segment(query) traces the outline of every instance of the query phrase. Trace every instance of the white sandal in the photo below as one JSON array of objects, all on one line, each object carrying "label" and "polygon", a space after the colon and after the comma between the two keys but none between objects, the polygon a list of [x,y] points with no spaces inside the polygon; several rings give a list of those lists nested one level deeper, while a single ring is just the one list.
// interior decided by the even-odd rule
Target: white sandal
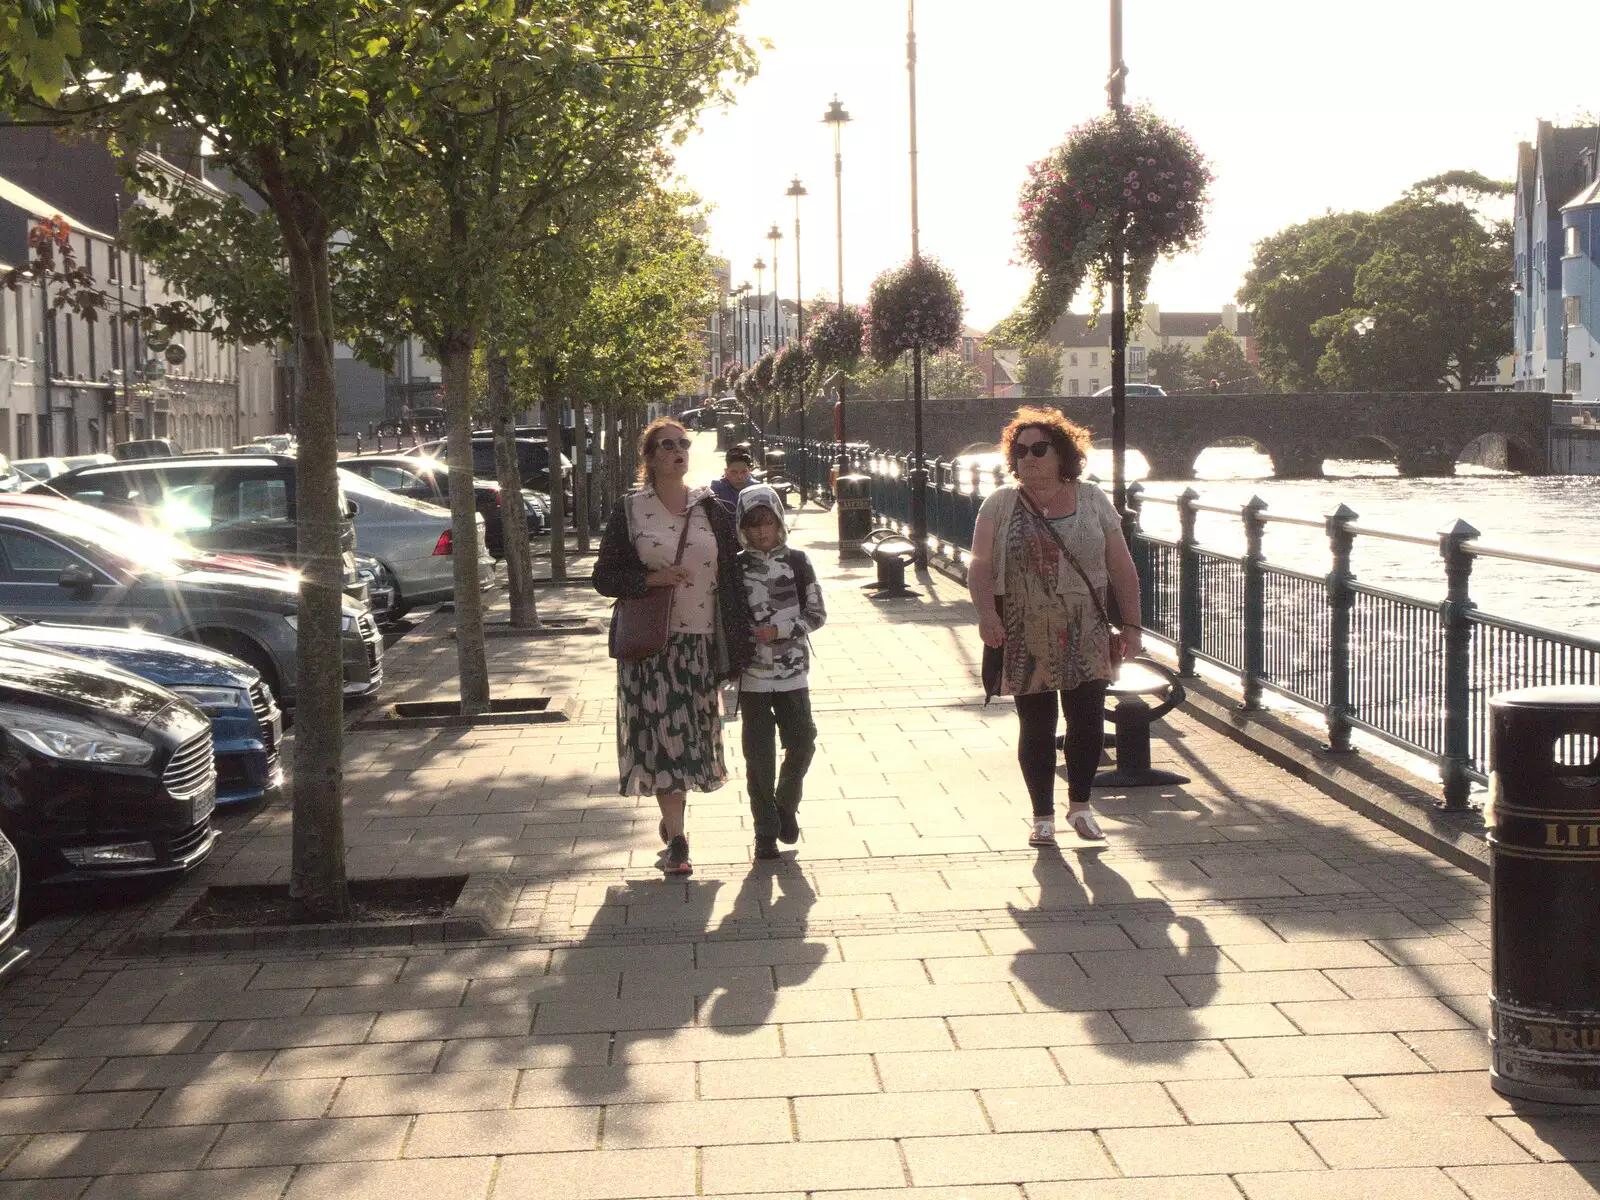
[{"label": "white sandal", "polygon": [[1068,814],[1067,819],[1080,840],[1101,841],[1106,840],[1106,835],[1099,825],[1094,812],[1090,809],[1082,809]]},{"label": "white sandal", "polygon": [[1031,834],[1028,841],[1029,847],[1050,848],[1058,845],[1055,835],[1055,826],[1053,818],[1034,818]]}]

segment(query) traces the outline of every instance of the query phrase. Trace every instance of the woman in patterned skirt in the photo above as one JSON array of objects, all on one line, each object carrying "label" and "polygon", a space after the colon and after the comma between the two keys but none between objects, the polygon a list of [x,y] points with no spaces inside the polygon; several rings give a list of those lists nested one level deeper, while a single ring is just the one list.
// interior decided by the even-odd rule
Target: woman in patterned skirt
[{"label": "woman in patterned skirt", "polygon": [[[1067,421],[1057,409],[1021,408],[1002,435],[1001,449],[1018,483],[997,488],[983,503],[976,522],[968,580],[984,644],[1004,649],[999,693],[1014,696],[1019,720],[1018,760],[1034,808],[1031,846],[1055,846],[1054,805],[1057,696],[1066,719],[1065,753],[1069,791],[1068,824],[1085,841],[1105,838],[1090,804],[1090,791],[1103,748],[1104,696],[1117,659],[1135,656],[1141,648],[1138,577],[1113,506],[1098,486],[1079,481],[1090,441],[1087,431]],[[1115,631],[1105,618],[1107,587],[1116,597],[1124,625]]]},{"label": "woman in patterned skirt", "polygon": [[[715,791],[725,782],[718,681],[736,675],[751,661],[753,623],[736,557],[740,547],[731,519],[707,489],[686,486],[690,439],[680,423],[662,417],[645,428],[639,443],[640,487],[617,501],[602,539],[594,572],[595,590],[609,597],[639,597],[655,585],[675,588],[668,642],[663,650],[642,660],[618,660],[617,722],[621,795],[655,794],[661,813],[660,836],[667,845],[662,869],[673,876],[692,873],[685,827],[686,793]],[[673,564],[686,521],[689,527],[680,563]]]}]

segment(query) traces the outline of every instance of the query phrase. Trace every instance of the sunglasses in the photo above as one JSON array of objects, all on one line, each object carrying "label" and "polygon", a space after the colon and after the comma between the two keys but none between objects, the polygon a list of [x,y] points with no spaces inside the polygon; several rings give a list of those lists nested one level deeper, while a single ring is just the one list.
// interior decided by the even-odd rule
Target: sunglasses
[{"label": "sunglasses", "polygon": [[1012,458],[1019,459],[1030,454],[1035,457],[1043,457],[1053,448],[1053,444],[1049,439],[1029,444],[1014,444],[1012,448]]},{"label": "sunglasses", "polygon": [[689,451],[691,447],[691,439],[687,436],[680,439],[664,438],[657,442],[657,448],[672,451],[680,448],[684,451]]}]

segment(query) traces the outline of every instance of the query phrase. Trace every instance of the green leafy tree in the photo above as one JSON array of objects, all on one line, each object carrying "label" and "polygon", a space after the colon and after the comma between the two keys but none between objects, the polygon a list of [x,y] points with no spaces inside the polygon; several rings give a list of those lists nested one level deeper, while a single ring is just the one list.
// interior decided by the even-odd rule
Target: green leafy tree
[{"label": "green leafy tree", "polygon": [[1062,383],[1062,369],[1060,353],[1053,347],[1046,344],[1023,347],[1018,360],[1017,381],[1025,397],[1050,397],[1060,395]]},{"label": "green leafy tree", "polygon": [[53,104],[73,78],[69,63],[81,54],[77,0],[16,0],[0,13],[0,60],[16,85],[26,93]]},{"label": "green leafy tree", "polygon": [[288,294],[302,389],[296,412],[301,441],[296,499],[300,571],[291,889],[296,915],[304,919],[340,919],[348,913],[342,821],[341,734],[343,712],[341,630],[343,579],[336,460],[335,338],[329,270],[333,233],[355,220],[367,199],[372,164],[387,140],[409,127],[418,79],[429,77],[443,51],[436,31],[452,0],[396,8],[379,0],[100,0],[76,9],[78,58],[52,82],[53,66],[17,72],[15,38],[10,44],[9,105],[25,117],[112,135],[120,146],[139,146],[179,128],[207,138],[213,157],[262,198],[277,224],[288,269]]},{"label": "green leafy tree", "polygon": [[1190,362],[1198,384],[1205,385],[1216,379],[1226,391],[1254,375],[1254,371],[1238,342],[1225,328],[1219,326],[1212,329]]},{"label": "green leafy tree", "polygon": [[1329,387],[1377,390],[1461,389],[1494,372],[1498,359],[1512,350],[1512,245],[1508,222],[1484,218],[1468,200],[1448,200],[1428,181],[1375,216],[1373,254],[1357,273],[1353,303],[1347,309],[1318,323],[1313,331],[1329,340],[1318,368],[1319,376]]},{"label": "green leafy tree", "polygon": [[1181,391],[1195,386],[1197,371],[1186,343],[1176,343],[1170,346],[1150,348],[1147,357],[1147,365],[1150,380],[1169,392]]},{"label": "green leafy tree", "polygon": [[[625,200],[659,158],[661,142],[682,136],[704,103],[729,99],[731,83],[753,70],[732,6],[693,0],[546,0],[535,10],[531,0],[460,5],[439,25],[445,69],[424,82],[416,127],[396,138],[383,189],[351,236],[362,266],[352,282],[366,297],[374,330],[384,314],[419,335],[441,366],[445,395],[455,541],[457,643],[463,711],[482,711],[489,703],[473,517],[469,365],[507,292],[507,280],[525,240],[545,237],[564,223],[567,208],[597,194]],[[559,529],[565,519],[559,463],[552,454],[552,518]],[[548,408],[558,410],[560,375],[546,369],[542,389]]]},{"label": "green leafy tree", "polygon": [[935,355],[924,364],[924,383],[926,395],[931,398],[967,398],[981,395],[985,384],[984,374],[976,365],[965,362],[957,351],[947,350]]},{"label": "green leafy tree", "polygon": [[1253,313],[1253,334],[1263,379],[1276,390],[1293,392],[1321,390],[1324,385],[1317,371],[1332,332],[1315,332],[1318,322],[1354,305],[1356,273],[1371,255],[1375,246],[1371,213],[1329,213],[1283,230],[1258,243],[1237,299]]}]

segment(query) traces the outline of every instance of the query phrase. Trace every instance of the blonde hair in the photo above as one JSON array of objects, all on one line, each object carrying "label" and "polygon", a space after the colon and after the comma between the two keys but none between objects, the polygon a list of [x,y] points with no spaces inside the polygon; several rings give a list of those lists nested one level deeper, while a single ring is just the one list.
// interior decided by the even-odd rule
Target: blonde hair
[{"label": "blonde hair", "polygon": [[648,483],[654,488],[655,482],[651,466],[651,458],[659,442],[662,429],[673,428],[688,433],[680,419],[669,417],[660,417],[653,421],[641,432],[637,446],[637,450],[639,462],[636,481],[640,484]]}]

